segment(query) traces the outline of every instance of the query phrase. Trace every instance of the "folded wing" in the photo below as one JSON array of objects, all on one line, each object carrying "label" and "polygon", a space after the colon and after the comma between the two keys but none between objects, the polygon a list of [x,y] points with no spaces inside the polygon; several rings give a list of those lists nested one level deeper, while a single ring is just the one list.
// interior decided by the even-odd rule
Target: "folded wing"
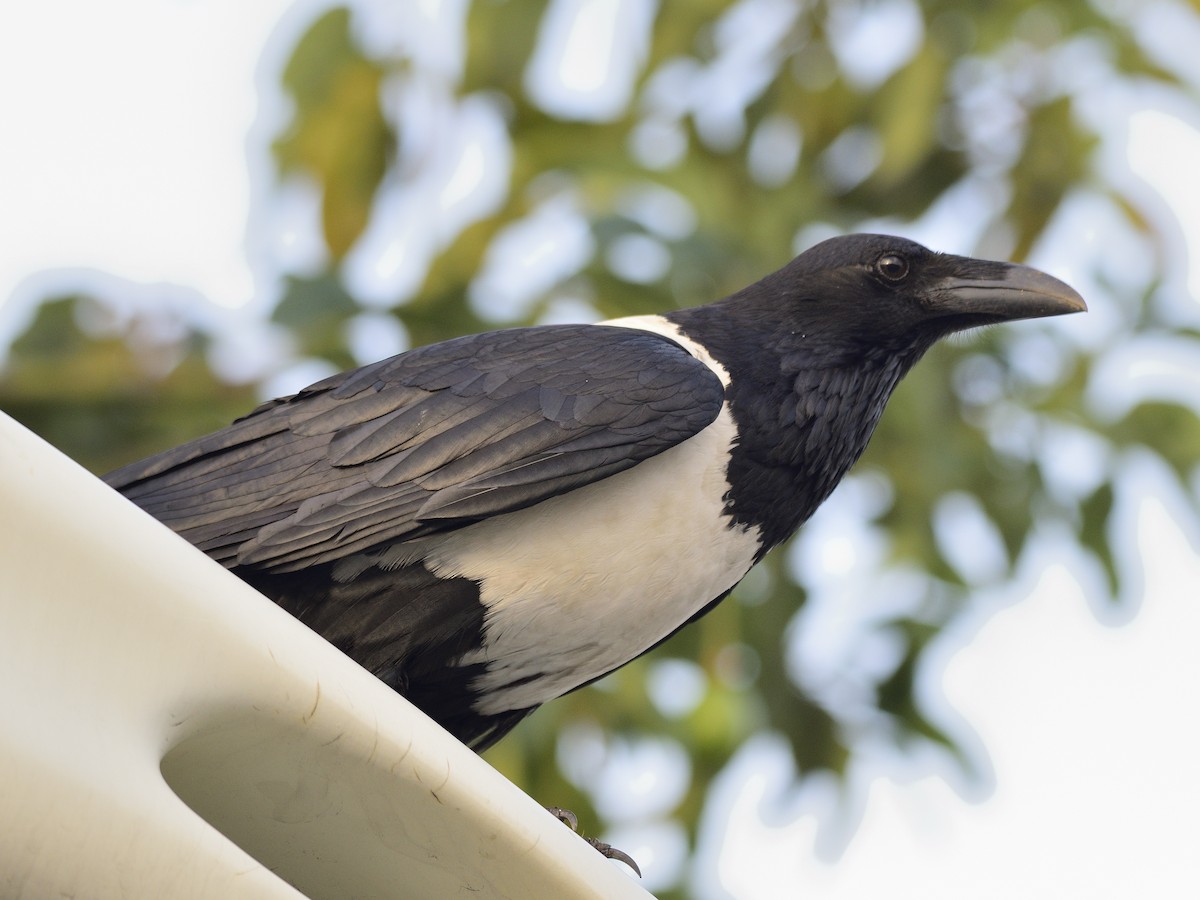
[{"label": "folded wing", "polygon": [[224,564],[281,572],[338,559],[379,544],[413,539],[526,507],[618,473],[691,437],[715,420],[724,398],[723,386],[710,369],[664,336],[625,328],[566,325],[491,332],[428,346],[318,382],[294,396],[268,403],[227,428],[109,474],[105,481]]}]

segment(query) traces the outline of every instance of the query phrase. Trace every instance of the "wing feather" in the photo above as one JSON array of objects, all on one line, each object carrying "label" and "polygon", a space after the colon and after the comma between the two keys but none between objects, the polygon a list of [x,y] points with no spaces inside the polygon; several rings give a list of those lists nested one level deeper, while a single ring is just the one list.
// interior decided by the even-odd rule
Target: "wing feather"
[{"label": "wing feather", "polygon": [[691,437],[715,420],[724,399],[723,386],[710,369],[665,336],[631,329],[589,326],[543,326],[470,336],[419,349],[318,382],[295,395],[266,403],[229,427],[110,474],[106,481],[225,564],[280,572],[344,558],[365,548],[421,537],[522,508],[620,472]]}]

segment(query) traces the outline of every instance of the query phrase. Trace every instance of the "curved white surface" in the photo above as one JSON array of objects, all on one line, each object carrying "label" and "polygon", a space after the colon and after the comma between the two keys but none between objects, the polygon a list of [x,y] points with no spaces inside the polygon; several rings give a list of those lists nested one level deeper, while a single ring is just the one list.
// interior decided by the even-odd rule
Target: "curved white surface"
[{"label": "curved white surface", "polygon": [[0,413],[0,897],[334,898],[413,897],[612,898],[649,896],[616,864],[606,860],[420,712],[299,623],[11,419]]}]

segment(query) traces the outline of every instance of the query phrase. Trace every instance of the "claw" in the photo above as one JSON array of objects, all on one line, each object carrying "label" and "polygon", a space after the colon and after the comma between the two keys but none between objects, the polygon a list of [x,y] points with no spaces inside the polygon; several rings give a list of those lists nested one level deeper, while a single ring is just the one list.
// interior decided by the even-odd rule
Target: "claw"
[{"label": "claw", "polygon": [[546,807],[547,811],[558,820],[569,827],[574,832],[578,833],[578,821],[576,816],[572,811],[556,806],[551,807]]},{"label": "claw", "polygon": [[[642,874],[639,867],[632,857],[607,843],[588,837],[580,835],[581,838],[606,858],[616,860],[625,864],[641,878]],[[578,821],[576,816],[572,811],[559,807],[545,807],[549,813],[578,835]]]},{"label": "claw", "polygon": [[606,843],[593,838],[584,837],[583,839],[606,858],[613,859],[623,863],[633,870],[640,879],[642,875],[639,867],[633,858],[624,852]]}]

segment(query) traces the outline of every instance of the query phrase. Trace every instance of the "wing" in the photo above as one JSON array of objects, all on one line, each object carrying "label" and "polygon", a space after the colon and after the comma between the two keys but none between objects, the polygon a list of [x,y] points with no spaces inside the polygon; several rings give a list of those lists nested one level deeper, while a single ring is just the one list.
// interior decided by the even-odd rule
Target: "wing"
[{"label": "wing", "polygon": [[514,329],[470,336],[420,348],[319,382],[294,396],[267,403],[227,428],[108,474],[106,482],[224,564],[281,572],[330,561],[382,543],[409,540],[529,506],[620,472],[693,436],[716,418],[724,398],[723,386],[710,369],[664,336],[620,327],[569,325]]}]

